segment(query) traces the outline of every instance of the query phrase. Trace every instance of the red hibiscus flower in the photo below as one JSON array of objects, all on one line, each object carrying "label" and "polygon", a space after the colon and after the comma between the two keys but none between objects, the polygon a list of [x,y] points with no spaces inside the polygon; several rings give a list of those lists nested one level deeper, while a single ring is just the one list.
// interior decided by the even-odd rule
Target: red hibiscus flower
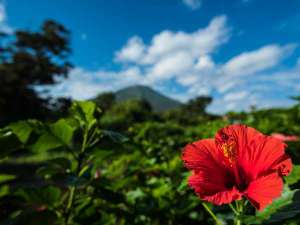
[{"label": "red hibiscus flower", "polygon": [[194,173],[189,177],[188,183],[194,190],[201,199],[218,205],[230,203],[235,200],[240,200],[243,196],[247,198],[256,209],[261,210],[271,203],[273,199],[279,197],[283,188],[282,176],[286,176],[291,172],[292,164],[290,157],[285,152],[286,144],[274,137],[264,135],[252,128],[244,125],[231,125],[219,130],[214,139],[204,139],[187,145],[184,150],[182,156],[185,166]]}]

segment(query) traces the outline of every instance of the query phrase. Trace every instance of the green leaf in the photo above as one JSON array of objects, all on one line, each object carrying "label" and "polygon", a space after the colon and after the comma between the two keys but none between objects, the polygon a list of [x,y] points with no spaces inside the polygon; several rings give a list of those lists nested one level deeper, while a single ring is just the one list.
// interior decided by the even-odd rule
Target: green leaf
[{"label": "green leaf", "polygon": [[82,102],[78,102],[78,104],[84,113],[87,120],[88,121],[89,121],[94,118],[93,117],[95,112],[96,106],[94,102],[88,101],[80,101]]},{"label": "green leaf", "polygon": [[286,180],[287,184],[291,185],[297,183],[300,179],[300,165],[293,165],[293,168],[291,174],[288,175],[290,176],[285,177],[285,182]]},{"label": "green leaf", "polygon": [[13,123],[9,125],[9,127],[13,132],[19,139],[23,144],[26,143],[29,138],[32,131],[33,130],[29,123],[30,122],[24,121],[18,121],[20,122]]},{"label": "green leaf", "polygon": [[7,174],[0,174],[0,183],[10,181],[15,179],[17,177],[15,175]]},{"label": "green leaf", "polygon": [[48,187],[24,189],[20,191],[19,190],[19,195],[23,196],[24,199],[29,203],[35,205],[44,205],[49,207],[53,207],[59,203],[61,199],[61,192],[59,188],[52,186],[48,186]]},{"label": "green leaf", "polygon": [[39,152],[46,151],[57,148],[62,146],[71,147],[72,143],[73,135],[76,128],[76,127],[70,125],[67,120],[63,119],[62,119],[52,124],[50,124],[49,127],[50,129],[40,136],[35,144],[34,144],[32,148],[34,152]]},{"label": "green leaf", "polygon": [[128,138],[120,134],[120,133],[108,130],[102,130],[102,134],[110,138],[112,141],[117,142],[124,142],[128,141]]},{"label": "green leaf", "polygon": [[183,174],[183,178],[181,184],[178,186],[177,191],[183,191],[188,188],[188,179],[190,175],[190,172],[186,172]]},{"label": "green leaf", "polygon": [[135,203],[137,199],[142,199],[147,195],[139,188],[137,188],[137,189],[129,191],[126,193],[126,197],[128,202],[132,204],[136,204]]},{"label": "green leaf", "polygon": [[290,191],[288,187],[286,187],[281,197],[275,200],[274,200],[272,204],[268,206],[261,212],[257,211],[256,216],[249,216],[244,219],[244,223],[247,224],[264,224],[283,221],[283,220],[291,218],[300,213],[300,190],[291,190]]},{"label": "green leaf", "polygon": [[63,145],[63,143],[58,139],[54,136],[48,133],[46,133],[39,137],[39,138],[36,143],[32,146],[32,150],[35,152],[41,152],[46,151],[57,148]]},{"label": "green leaf", "polygon": [[95,122],[94,114],[95,114],[97,108],[96,107],[95,103],[90,101],[77,101],[75,102],[74,102],[71,108],[71,114],[82,122],[86,122],[89,124],[91,124]]},{"label": "green leaf", "polygon": [[11,131],[5,131],[1,130],[0,135],[0,147],[1,145],[0,157],[4,157],[7,156],[12,153],[20,149],[22,144],[21,143],[17,137],[18,136],[14,135]]},{"label": "green leaf", "polygon": [[48,164],[54,165],[59,168],[66,170],[71,168],[71,161],[69,159],[62,157],[58,157],[60,158],[55,158],[47,161]]},{"label": "green leaf", "polygon": [[50,126],[51,131],[54,136],[58,139],[65,145],[70,147],[71,145],[74,131],[76,128],[71,126],[68,122],[68,121],[64,119],[60,119],[55,123],[51,125]]},{"label": "green leaf", "polygon": [[9,185],[1,185],[0,188],[0,198],[10,193],[10,190]]},{"label": "green leaf", "polygon": [[68,159],[62,157],[53,159],[47,161],[47,164],[38,169],[36,172],[38,175],[48,179],[49,178],[54,175],[59,174],[64,174],[69,170],[71,169],[71,163]]}]

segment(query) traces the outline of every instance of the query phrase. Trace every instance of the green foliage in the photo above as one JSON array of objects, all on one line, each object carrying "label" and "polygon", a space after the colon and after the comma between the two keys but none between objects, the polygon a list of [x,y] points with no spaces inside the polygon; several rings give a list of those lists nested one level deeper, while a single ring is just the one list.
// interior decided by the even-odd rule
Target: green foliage
[{"label": "green foliage", "polygon": [[275,200],[274,200],[272,204],[268,206],[261,212],[257,212],[255,216],[250,216],[245,218],[244,221],[247,224],[263,224],[280,222],[282,221],[293,217],[300,213],[300,192],[299,190],[295,190],[291,191],[288,187],[286,187],[281,197]]},{"label": "green foliage", "polygon": [[300,181],[300,165],[295,165],[294,164],[293,169],[290,175],[285,178],[285,179],[287,183],[288,184],[290,185],[297,184],[298,181]]},{"label": "green foliage", "polygon": [[151,107],[146,101],[142,100],[137,100],[133,99],[133,100],[124,101],[124,102],[117,104],[114,105],[110,110],[105,113],[101,120],[102,123],[104,127],[109,127],[113,129],[120,130],[125,130],[132,124],[138,122],[142,122],[148,120],[149,120],[153,117]]},{"label": "green foliage", "polygon": [[105,111],[110,109],[115,103],[116,101],[116,97],[114,93],[110,92],[108,92],[100,94],[94,98],[94,103],[95,101],[96,105],[101,106],[101,109]]},{"label": "green foliage", "polygon": [[[279,132],[287,134],[300,135],[298,122],[300,114],[298,106],[287,109],[264,110],[247,113],[230,113],[224,118],[200,114],[194,118],[190,118],[188,123],[183,123],[178,114],[169,120],[152,112],[146,102],[134,100],[115,104],[104,113],[92,102],[74,102],[69,110],[69,115],[52,122],[44,122],[33,120],[15,122],[0,130],[1,159],[0,166],[0,224],[49,224],[62,225],[73,224],[77,225],[116,224],[128,225],[141,224],[145,225],[160,224],[170,225],[175,224],[214,224],[198,199],[187,184],[187,178],[190,174],[183,166],[180,158],[182,150],[186,144],[197,139],[213,137],[217,130],[233,122],[246,123],[269,134]],[[242,218],[245,224],[300,224],[299,193],[299,165],[296,164],[291,175],[285,179],[286,185],[284,193],[262,212],[255,213],[253,208],[249,203],[246,210],[247,215]],[[224,224],[233,224],[233,215],[228,207],[213,207],[212,209]],[[289,143],[288,151],[292,156],[294,162],[299,162],[299,143]]]}]

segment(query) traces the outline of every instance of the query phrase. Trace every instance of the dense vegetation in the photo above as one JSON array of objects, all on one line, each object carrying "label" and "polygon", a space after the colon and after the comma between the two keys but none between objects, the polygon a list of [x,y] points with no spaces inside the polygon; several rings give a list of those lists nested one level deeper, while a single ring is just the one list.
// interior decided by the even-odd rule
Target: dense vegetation
[{"label": "dense vegetation", "polygon": [[[66,76],[70,65],[67,61],[67,56],[70,51],[68,44],[68,31],[60,25],[49,21],[37,32],[20,32],[6,42],[0,55],[0,121],[4,126],[0,130],[0,224],[7,225],[39,224],[74,225],[111,225],[154,224],[173,225],[214,224],[201,202],[187,185],[186,179],[189,173],[184,167],[180,158],[182,149],[187,143],[203,138],[213,137],[219,128],[232,123],[243,123],[256,128],[266,134],[279,133],[300,136],[300,104],[284,109],[254,110],[248,113],[238,113],[232,112],[222,116],[208,114],[205,110],[212,99],[206,96],[199,97],[181,105],[162,110],[155,109],[145,94],[136,99],[128,98],[121,101],[112,93],[101,94],[91,102],[74,102],[70,105],[68,100],[60,100],[41,97],[33,86],[56,83],[55,77]],[[300,142],[290,142],[287,150],[293,159],[294,167],[292,174],[285,179],[285,189],[283,195],[263,211],[256,213],[249,203],[247,206],[247,216],[242,219],[245,224],[300,224],[300,195],[298,190],[300,183]],[[217,207],[209,205],[224,224],[233,224],[233,215],[228,206]]]},{"label": "dense vegetation", "polygon": [[[188,172],[182,165],[180,158],[182,148],[187,143],[200,138],[212,137],[218,129],[232,122],[241,122],[257,128],[267,134],[278,132],[300,136],[300,105],[285,109],[262,110],[249,113],[231,113],[223,117],[213,117],[201,113],[187,121],[181,121],[181,117],[168,119],[169,112],[159,115],[144,109],[144,104],[136,100],[115,104],[103,113],[93,102],[74,102],[69,111],[69,115],[54,122],[43,122],[35,120],[21,121],[12,123],[1,130],[1,164],[0,219],[3,224],[141,224],[214,224],[203,208],[201,202],[187,186],[186,179]],[[282,197],[264,211],[257,214],[254,219],[254,209],[248,204],[248,217],[244,218],[247,224],[263,224],[274,222],[278,224],[299,224],[300,202],[298,189],[300,179],[299,166],[295,165],[292,175],[287,177],[285,191]],[[227,207],[212,207],[224,222],[232,223],[232,214]],[[294,164],[299,164],[299,142],[289,144],[288,152],[292,156]],[[109,130],[110,126],[120,130],[122,134]],[[183,106],[178,111],[187,109]]]}]

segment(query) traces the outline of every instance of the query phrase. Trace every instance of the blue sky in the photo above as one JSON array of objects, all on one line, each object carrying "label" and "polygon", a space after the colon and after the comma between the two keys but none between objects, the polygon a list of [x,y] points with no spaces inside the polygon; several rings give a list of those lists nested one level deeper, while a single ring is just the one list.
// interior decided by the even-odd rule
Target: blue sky
[{"label": "blue sky", "polygon": [[70,59],[75,66],[67,80],[51,89],[52,94],[58,96],[70,96],[76,99],[86,99],[94,96],[100,92],[115,90],[134,84],[148,85],[167,95],[184,101],[199,95],[212,95],[215,99],[209,110],[213,112],[223,112],[231,110],[247,110],[252,104],[260,108],[266,107],[287,106],[295,103],[288,97],[300,94],[300,25],[300,0],[294,0],[253,0],[139,0],[43,0],[0,0],[0,30],[11,31],[22,28],[36,30],[45,19],[54,19],[66,26],[73,33],[71,42],[73,53]]}]

